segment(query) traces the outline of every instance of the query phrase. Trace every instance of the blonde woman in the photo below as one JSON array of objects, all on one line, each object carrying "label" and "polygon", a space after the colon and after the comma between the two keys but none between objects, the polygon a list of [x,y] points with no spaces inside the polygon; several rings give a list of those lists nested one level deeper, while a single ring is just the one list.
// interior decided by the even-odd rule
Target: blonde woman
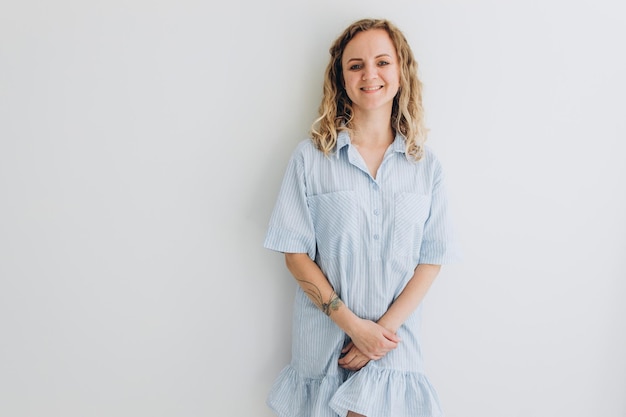
[{"label": "blonde woman", "polygon": [[457,255],[451,230],[441,166],[432,151],[424,146],[426,135],[417,65],[410,47],[400,30],[387,20],[365,19],[351,24],[331,46],[319,115],[311,130],[311,137],[298,145],[289,161],[264,244],[266,248],[284,253],[287,267],[298,283],[293,316],[292,359],[276,380],[268,398],[268,404],[279,417],[430,417],[442,415],[437,395],[424,373],[420,343],[420,304],[444,263],[454,261]]}]

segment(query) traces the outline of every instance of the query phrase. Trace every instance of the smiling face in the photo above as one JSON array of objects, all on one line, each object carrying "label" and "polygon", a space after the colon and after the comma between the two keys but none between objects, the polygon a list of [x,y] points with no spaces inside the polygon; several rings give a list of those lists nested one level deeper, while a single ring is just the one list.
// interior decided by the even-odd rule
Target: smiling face
[{"label": "smiling face", "polygon": [[360,112],[385,111],[391,113],[394,98],[400,86],[400,68],[395,47],[387,32],[383,29],[373,29],[358,33],[346,46],[342,58],[342,68],[345,90],[352,103],[355,114]]}]

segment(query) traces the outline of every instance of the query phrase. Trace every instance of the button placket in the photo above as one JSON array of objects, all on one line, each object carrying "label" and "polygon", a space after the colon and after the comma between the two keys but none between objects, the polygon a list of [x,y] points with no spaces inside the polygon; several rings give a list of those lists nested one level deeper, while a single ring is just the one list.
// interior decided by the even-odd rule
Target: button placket
[{"label": "button placket", "polygon": [[[373,182],[373,187],[371,188],[370,201],[371,207],[370,211],[371,237],[372,241],[376,244],[379,244],[381,241],[382,229],[382,218],[381,214],[382,200],[382,193],[380,188],[377,183]],[[380,251],[381,245],[378,245]]]}]

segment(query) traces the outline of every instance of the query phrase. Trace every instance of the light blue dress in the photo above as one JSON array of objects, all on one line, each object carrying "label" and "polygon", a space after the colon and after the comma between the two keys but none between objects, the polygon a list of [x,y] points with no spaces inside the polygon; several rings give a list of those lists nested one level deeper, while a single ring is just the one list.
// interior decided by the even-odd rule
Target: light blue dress
[{"label": "light blue dress", "polygon": [[[449,218],[441,165],[430,149],[426,148],[423,158],[417,163],[406,156],[404,138],[398,134],[386,153],[375,179],[371,176],[361,156],[351,144],[348,132],[340,132],[334,154],[325,157],[309,139],[301,142],[291,156],[271,219],[264,244],[266,248],[281,252],[306,253],[318,264],[343,302],[359,317],[376,321],[382,316],[410,279],[419,263],[443,264],[455,261],[458,255]],[[268,405],[279,417],[345,417],[349,410],[371,417],[434,417],[442,415],[437,393],[424,374],[420,339],[420,306],[396,332],[402,341],[382,359],[370,362],[358,372],[347,371],[338,366],[341,350],[349,340],[343,331],[297,288],[293,312],[292,359],[277,378],[267,400]]]}]

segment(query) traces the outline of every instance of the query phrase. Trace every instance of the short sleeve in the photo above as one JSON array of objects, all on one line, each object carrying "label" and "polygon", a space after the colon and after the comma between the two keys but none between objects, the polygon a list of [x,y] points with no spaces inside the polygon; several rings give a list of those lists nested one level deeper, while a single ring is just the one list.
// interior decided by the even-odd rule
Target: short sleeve
[{"label": "short sleeve", "polygon": [[423,239],[420,251],[420,259],[419,263],[426,264],[435,264],[439,265],[455,263],[461,260],[461,253],[449,208],[443,170],[439,162],[435,157],[433,169],[433,185],[430,212],[425,224]]},{"label": "short sleeve", "polygon": [[276,203],[271,216],[263,247],[268,249],[286,253],[307,253],[310,258],[314,260],[316,253],[316,244],[314,228],[307,202],[304,159],[304,155],[302,151],[302,146],[299,146],[292,155],[288,163],[283,179]]}]

